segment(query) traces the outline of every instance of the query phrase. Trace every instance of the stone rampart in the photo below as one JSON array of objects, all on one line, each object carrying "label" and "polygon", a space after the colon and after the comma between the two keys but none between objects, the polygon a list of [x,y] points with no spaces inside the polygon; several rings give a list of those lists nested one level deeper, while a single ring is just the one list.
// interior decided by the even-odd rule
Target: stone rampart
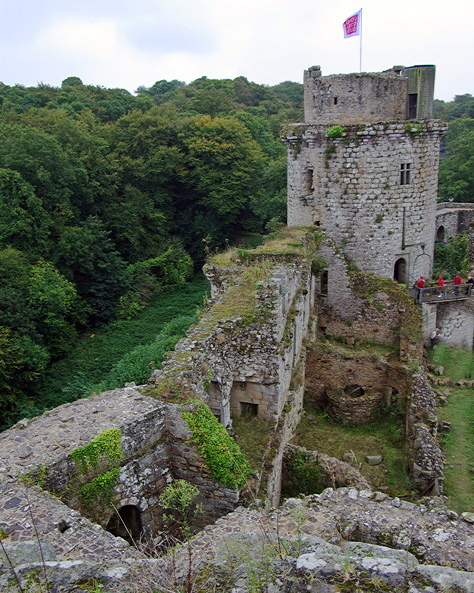
[{"label": "stone rampart", "polygon": [[406,116],[407,79],[391,72],[385,73],[355,73],[339,75],[320,76],[320,71],[310,69],[304,73],[304,101],[305,119],[306,123],[343,124],[355,124],[388,120],[403,120]]}]

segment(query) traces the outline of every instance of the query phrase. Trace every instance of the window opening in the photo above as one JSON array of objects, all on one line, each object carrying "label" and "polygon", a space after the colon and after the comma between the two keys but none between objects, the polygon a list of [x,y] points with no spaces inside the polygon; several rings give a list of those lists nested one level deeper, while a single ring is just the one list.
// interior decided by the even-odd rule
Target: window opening
[{"label": "window opening", "polygon": [[258,415],[258,404],[256,404],[248,402],[240,402],[241,414],[256,416]]},{"label": "window opening", "polygon": [[415,93],[412,93],[408,94],[408,119],[416,119],[417,113],[417,103],[418,95]]},{"label": "window opening", "polygon": [[338,97],[334,97],[334,105],[337,105],[338,103]]},{"label": "window opening", "polygon": [[313,179],[314,173],[313,168],[307,168],[305,172],[304,187],[305,185],[305,193],[312,193],[314,190]]},{"label": "window opening", "polygon": [[328,270],[324,270],[321,275],[320,280],[320,294],[323,295],[328,295]]},{"label": "window opening", "polygon": [[409,163],[402,163],[400,166],[400,185],[407,185],[411,183],[411,164]]}]

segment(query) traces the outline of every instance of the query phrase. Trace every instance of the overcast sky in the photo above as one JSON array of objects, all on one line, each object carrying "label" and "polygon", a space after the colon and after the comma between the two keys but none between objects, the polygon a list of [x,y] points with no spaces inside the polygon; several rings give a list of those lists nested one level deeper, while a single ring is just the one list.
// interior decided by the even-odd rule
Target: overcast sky
[{"label": "overcast sky", "polygon": [[362,48],[362,70],[372,72],[384,70],[394,65],[436,64],[437,68],[435,97],[449,102],[455,94],[474,93],[474,3],[470,0],[394,0],[366,0],[363,5],[344,0],[0,0],[0,81],[9,85],[18,84],[33,86],[40,82],[57,87],[68,76],[79,76],[85,84],[124,88],[132,92],[140,86],[148,87],[160,79],[178,79],[187,83],[202,76],[213,78],[233,78],[242,75],[255,82],[270,85],[287,80],[302,82],[303,70],[312,65],[320,65],[324,75],[359,71],[359,37],[343,39],[342,21],[363,7]]}]

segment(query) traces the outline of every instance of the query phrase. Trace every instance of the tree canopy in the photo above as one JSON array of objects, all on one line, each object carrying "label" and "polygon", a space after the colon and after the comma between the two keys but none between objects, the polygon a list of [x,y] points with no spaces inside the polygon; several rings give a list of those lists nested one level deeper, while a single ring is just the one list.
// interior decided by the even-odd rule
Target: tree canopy
[{"label": "tree canopy", "polygon": [[280,123],[302,119],[302,84],[285,82],[270,88],[241,78],[217,80],[203,77],[189,84],[176,80],[159,80],[148,88],[140,87],[135,93],[84,84],[78,76],[69,76],[58,88],[42,84],[34,87],[0,85],[0,347],[2,354],[0,373],[1,405],[12,412],[34,394],[34,384],[52,361],[64,355],[73,344],[77,333],[121,317],[127,318],[139,311],[162,285],[183,283],[202,264],[206,248],[222,247],[245,231],[262,232],[270,219],[285,217],[286,175],[285,150],[279,139]]}]

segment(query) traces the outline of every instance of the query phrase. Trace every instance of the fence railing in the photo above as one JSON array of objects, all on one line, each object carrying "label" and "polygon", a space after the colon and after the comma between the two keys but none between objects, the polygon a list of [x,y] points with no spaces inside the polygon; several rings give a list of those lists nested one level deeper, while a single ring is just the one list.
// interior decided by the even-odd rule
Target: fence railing
[{"label": "fence railing", "polygon": [[472,283],[466,283],[460,285],[446,284],[442,287],[434,286],[430,286],[423,288],[417,288],[413,290],[416,292],[415,299],[417,303],[427,302],[446,301],[463,300],[471,297],[472,291]]}]

